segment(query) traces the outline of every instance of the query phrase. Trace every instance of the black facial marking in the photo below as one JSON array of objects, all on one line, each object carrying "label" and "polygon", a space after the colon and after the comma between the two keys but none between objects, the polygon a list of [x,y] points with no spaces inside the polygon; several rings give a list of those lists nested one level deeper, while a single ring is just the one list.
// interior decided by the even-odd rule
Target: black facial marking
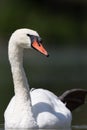
[{"label": "black facial marking", "polygon": [[39,43],[37,44],[42,43],[42,38],[41,37],[28,34],[27,35],[29,38],[30,36],[31,42],[32,44],[34,41],[35,40]]},{"label": "black facial marking", "polygon": [[32,44],[35,39],[35,36],[33,35],[27,34],[28,37],[30,37],[31,41]]},{"label": "black facial marking", "polygon": [[42,38],[41,37],[37,37],[37,41],[38,43],[42,43]]}]

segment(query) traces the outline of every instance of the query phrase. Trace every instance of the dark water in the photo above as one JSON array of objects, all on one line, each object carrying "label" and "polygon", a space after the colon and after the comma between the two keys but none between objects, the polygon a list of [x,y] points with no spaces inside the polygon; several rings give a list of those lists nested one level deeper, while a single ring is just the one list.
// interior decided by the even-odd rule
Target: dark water
[{"label": "dark water", "polygon": [[[70,127],[72,128],[62,129],[44,129],[47,130],[87,130],[87,126],[86,125],[82,126],[77,126],[79,125],[75,126]],[[33,129],[4,129],[3,125],[1,125],[0,128],[0,130],[35,130]],[[34,129],[37,130],[45,130],[43,129]]]},{"label": "dark water", "polygon": [[[85,48],[71,48],[61,47],[61,48],[53,46],[53,47],[50,48],[48,47],[47,46],[50,57],[48,58],[35,51],[32,50],[28,51],[28,49],[25,53],[24,58],[24,66],[29,83],[30,87],[39,88],[44,88],[49,90],[53,92],[58,96],[68,89],[76,88],[80,88],[87,89],[87,49]],[[14,93],[13,88],[12,78],[11,75],[10,68],[8,60],[7,47],[0,47],[0,123],[3,123],[4,121],[4,111]],[[74,111],[72,114],[73,115],[72,126],[71,130],[82,130],[87,129],[87,103],[84,105],[83,105]],[[3,129],[5,127],[0,127],[0,129]]]}]

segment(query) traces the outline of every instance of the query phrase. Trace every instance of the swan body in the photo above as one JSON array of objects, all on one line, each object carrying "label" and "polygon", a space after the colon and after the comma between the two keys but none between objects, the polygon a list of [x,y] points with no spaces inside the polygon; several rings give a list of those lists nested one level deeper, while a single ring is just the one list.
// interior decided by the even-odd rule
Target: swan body
[{"label": "swan body", "polygon": [[43,89],[35,89],[34,91],[30,92],[32,103],[33,108],[32,106],[33,113],[39,127],[40,128],[70,128],[71,124],[71,118],[72,120],[71,111],[70,113],[69,109],[66,108],[65,104],[60,101],[56,95],[55,95],[51,92],[47,90]]},{"label": "swan body", "polygon": [[4,114],[5,120],[5,128],[67,128],[71,126],[71,124],[72,116],[70,111],[66,106],[56,95],[49,91],[44,89],[40,89],[30,90],[28,83],[23,67],[23,52],[24,48],[31,49],[29,48],[34,48],[42,53],[47,56],[49,55],[42,45],[42,41],[38,33],[35,31],[28,29],[18,29],[20,30],[16,30],[12,35],[9,41],[8,52],[9,59],[11,67],[12,74],[14,86],[14,91],[15,95],[14,96],[11,100]]},{"label": "swan body", "polygon": [[[7,122],[5,128],[70,128],[71,124],[71,118],[72,120],[71,113],[66,107],[65,104],[64,104],[59,100],[57,96],[56,96],[51,92],[47,90],[43,89],[35,89],[35,90],[30,92],[31,100],[32,105],[30,107],[29,100],[23,103],[23,102],[16,100],[16,97],[14,96],[9,104],[5,114],[6,122]],[[32,108],[32,112],[31,110]]]}]

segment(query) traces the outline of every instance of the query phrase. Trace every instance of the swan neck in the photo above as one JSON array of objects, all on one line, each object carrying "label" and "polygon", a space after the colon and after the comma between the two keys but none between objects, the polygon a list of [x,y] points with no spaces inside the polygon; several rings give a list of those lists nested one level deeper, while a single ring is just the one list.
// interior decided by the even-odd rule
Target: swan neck
[{"label": "swan neck", "polygon": [[14,46],[9,45],[9,58],[11,66],[11,68],[13,79],[14,86],[15,96],[19,98],[17,99],[21,99],[22,101],[25,100],[23,101],[30,99],[29,90],[28,82],[23,68],[23,48],[19,47],[20,46],[12,45]]}]

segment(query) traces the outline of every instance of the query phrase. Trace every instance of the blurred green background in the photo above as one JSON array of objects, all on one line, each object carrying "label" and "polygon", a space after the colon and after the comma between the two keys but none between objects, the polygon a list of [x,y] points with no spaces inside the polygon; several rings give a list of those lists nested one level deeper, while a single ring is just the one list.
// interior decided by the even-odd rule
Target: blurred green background
[{"label": "blurred green background", "polygon": [[[9,38],[13,31],[20,28],[30,28],[37,31],[43,39],[43,43],[45,47],[48,51],[51,57],[47,58],[37,52],[32,50],[26,51],[25,52],[24,61],[24,65],[26,72],[26,74],[29,80],[30,87],[40,88],[38,87],[40,87],[48,89],[52,91],[56,94],[59,95],[61,94],[68,89],[77,88],[83,88],[87,89],[87,1],[85,0],[42,0],[44,1],[38,0],[2,0],[0,2],[0,123],[3,123],[4,117],[3,119],[3,114],[5,109],[11,98],[14,95],[13,86],[10,68],[8,58],[8,42]],[[73,116],[74,114],[73,124],[77,123],[81,125],[86,124],[87,126],[87,104],[74,111]]]}]

